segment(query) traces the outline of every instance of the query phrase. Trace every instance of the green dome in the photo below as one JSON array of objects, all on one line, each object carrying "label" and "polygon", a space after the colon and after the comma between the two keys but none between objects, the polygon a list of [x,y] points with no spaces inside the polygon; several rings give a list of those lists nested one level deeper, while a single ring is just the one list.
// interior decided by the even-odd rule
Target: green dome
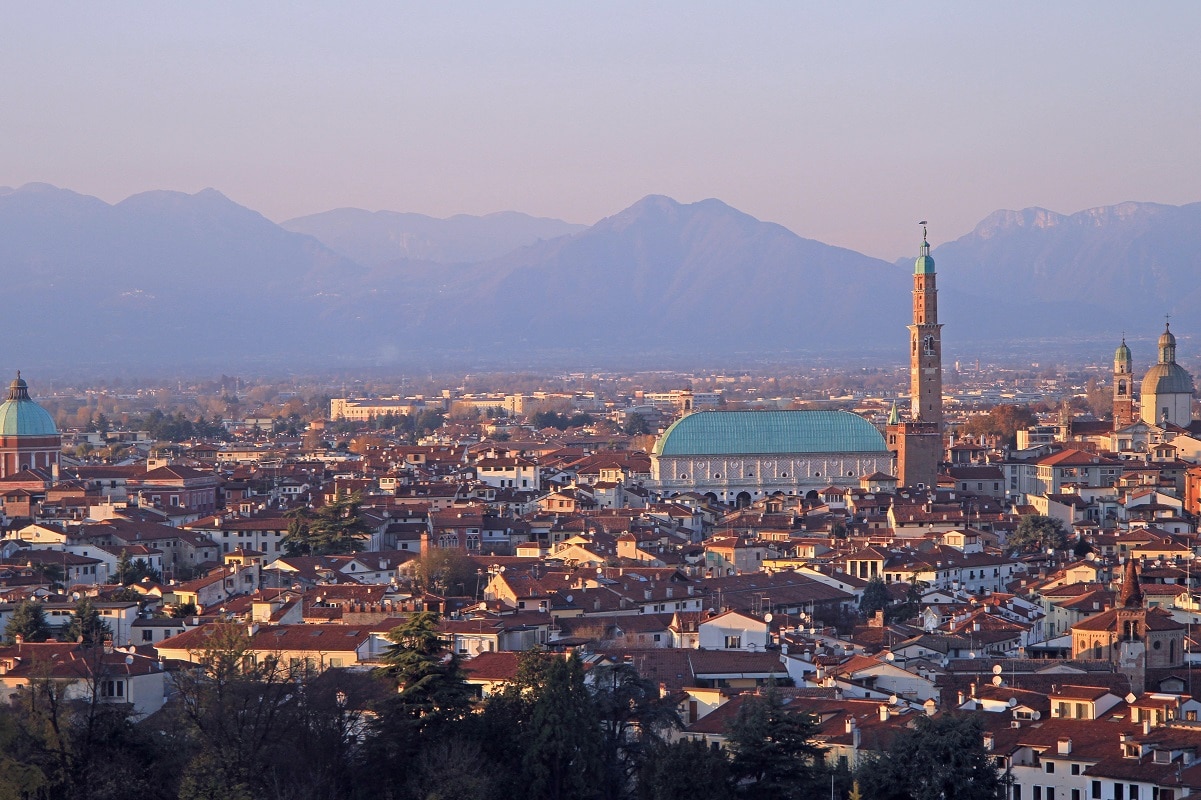
[{"label": "green dome", "polygon": [[1132,360],[1132,354],[1125,341],[1123,340],[1120,346],[1116,349],[1114,359],[1115,363],[1130,363]]},{"label": "green dome", "polygon": [[923,240],[919,252],[919,256],[915,262],[914,275],[924,275],[935,274],[935,262],[930,253],[930,246],[927,240],[927,234],[924,221],[923,224]]},{"label": "green dome", "polygon": [[9,436],[57,436],[58,432],[55,424],[49,413],[29,397],[27,385],[18,372],[16,379],[10,385],[9,399],[0,405],[0,435]]},{"label": "green dome", "polygon": [[887,451],[884,437],[874,425],[858,415],[844,411],[787,410],[783,411],[702,411],[683,417],[670,426],[656,443],[652,454],[659,456],[694,455],[759,455],[805,453],[882,453]]}]

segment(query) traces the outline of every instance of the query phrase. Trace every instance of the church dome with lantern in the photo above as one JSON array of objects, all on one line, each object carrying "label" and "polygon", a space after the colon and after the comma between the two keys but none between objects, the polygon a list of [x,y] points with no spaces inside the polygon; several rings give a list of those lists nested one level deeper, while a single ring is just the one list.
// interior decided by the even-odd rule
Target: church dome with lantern
[{"label": "church dome with lantern", "polygon": [[51,415],[30,397],[28,385],[19,372],[10,385],[8,399],[0,405],[0,478],[28,469],[50,470],[58,463],[61,446],[61,436]]},{"label": "church dome with lantern", "polygon": [[1159,361],[1149,368],[1143,378],[1141,386],[1141,419],[1149,424],[1160,425],[1170,424],[1182,427],[1188,426],[1192,419],[1193,377],[1176,362],[1176,339],[1166,324],[1164,333],[1158,339]]}]

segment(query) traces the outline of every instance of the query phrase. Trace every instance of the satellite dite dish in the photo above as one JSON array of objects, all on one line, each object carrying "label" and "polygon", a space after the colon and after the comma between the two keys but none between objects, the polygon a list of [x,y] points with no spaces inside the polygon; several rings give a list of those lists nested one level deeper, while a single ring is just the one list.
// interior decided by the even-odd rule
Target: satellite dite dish
[{"label": "satellite dite dish", "polygon": [[1133,693],[1129,693],[1125,698],[1127,703],[1133,703],[1137,700],[1137,696]]},{"label": "satellite dite dish", "polygon": [[991,681],[992,685],[998,687],[1003,684],[1003,678],[999,675],[995,675]]},{"label": "satellite dite dish", "polygon": [[889,696],[889,705],[896,705],[898,701],[898,696],[894,694]]},{"label": "satellite dite dish", "polygon": [[1009,707],[1012,708],[1017,706],[1018,702],[1016,697],[1011,697],[1008,702]]},{"label": "satellite dite dish", "polygon": [[774,617],[772,613],[769,612],[764,615],[765,622],[770,623],[773,621]]},{"label": "satellite dite dish", "polygon": [[992,670],[992,674],[997,675],[1001,675],[1003,671],[1003,667],[999,664],[993,666]]},{"label": "satellite dite dish", "polygon": [[567,595],[565,599],[569,604],[573,602],[573,596],[569,594],[570,595]]}]

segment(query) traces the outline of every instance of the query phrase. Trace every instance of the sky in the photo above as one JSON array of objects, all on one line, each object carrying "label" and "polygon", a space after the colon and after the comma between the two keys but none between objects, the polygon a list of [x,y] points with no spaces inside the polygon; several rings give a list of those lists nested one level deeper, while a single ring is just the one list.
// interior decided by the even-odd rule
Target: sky
[{"label": "sky", "polygon": [[1201,3],[1191,2],[681,2],[193,2],[33,3],[0,1],[0,186],[45,182],[115,202],[143,190],[213,188],[277,221],[345,206],[446,216],[511,210],[591,224],[655,193],[690,202],[712,197],[804,236],[891,260],[915,253],[920,219],[929,219],[931,244],[962,237],[993,210],[1039,206],[1064,213],[1131,200],[1181,204],[1201,199]]}]

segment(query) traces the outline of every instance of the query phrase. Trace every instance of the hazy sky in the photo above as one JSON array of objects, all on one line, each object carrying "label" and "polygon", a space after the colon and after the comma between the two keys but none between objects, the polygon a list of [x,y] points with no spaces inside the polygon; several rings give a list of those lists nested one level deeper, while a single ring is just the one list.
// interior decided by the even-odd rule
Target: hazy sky
[{"label": "hazy sky", "polygon": [[142,190],[164,188],[193,192],[210,185],[275,220],[345,206],[447,215],[511,209],[589,224],[655,192],[687,201],[713,197],[809,237],[891,259],[914,252],[918,219],[930,219],[932,242],[957,238],[996,208],[1046,207],[1065,213],[1131,199],[1181,204],[1201,200],[1201,5],[1190,2],[707,3],[703,2],[243,2],[56,3],[0,2],[0,186],[43,181],[115,201]]}]

